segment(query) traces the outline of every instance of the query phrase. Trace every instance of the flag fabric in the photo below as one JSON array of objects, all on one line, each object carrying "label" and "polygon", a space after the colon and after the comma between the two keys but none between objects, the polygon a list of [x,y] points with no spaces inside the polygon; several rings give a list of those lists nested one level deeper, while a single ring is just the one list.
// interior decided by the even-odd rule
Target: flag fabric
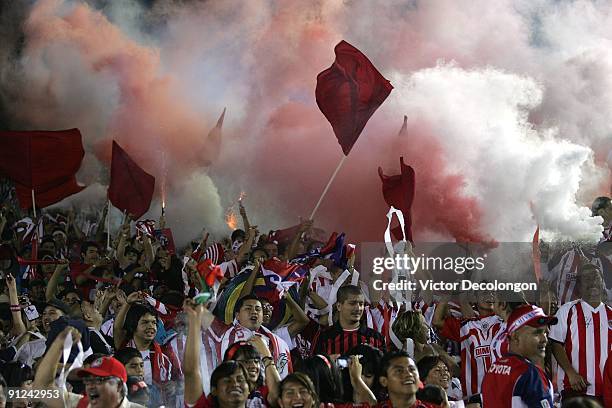
[{"label": "flag fabric", "polygon": [[86,187],[77,184],[75,176],[81,165],[84,154],[81,135],[78,129],[57,131],[0,131],[0,174],[5,176],[14,183],[17,196],[21,208],[27,209],[32,207],[32,190],[34,190],[36,205],[42,209],[82,190]]},{"label": "flag fabric", "polygon": [[[269,328],[277,327],[286,324],[290,317],[291,313],[284,300],[279,298],[277,287],[275,282],[268,276],[263,276],[256,279],[253,290],[253,293],[260,298],[265,299],[273,306],[273,312]],[[239,295],[250,274],[251,270],[246,267],[243,271],[230,280],[218,297],[215,309],[213,313],[220,319],[227,324],[231,324],[234,319],[234,311],[236,304],[239,299]],[[296,301],[299,297],[297,289],[297,284],[289,288],[288,293]]]},{"label": "flag fabric", "polygon": [[198,263],[196,268],[200,276],[209,287],[213,287],[216,281],[223,280],[224,274],[220,267],[212,262],[211,259],[204,259],[202,262]]},{"label": "flag fabric", "polygon": [[205,259],[210,259],[213,264],[220,264],[224,259],[224,250],[223,246],[219,243],[214,243],[207,248],[202,258]]},{"label": "flag fabric", "polygon": [[269,235],[269,240],[277,243],[277,245],[282,245],[289,244],[291,241],[299,231],[301,225],[300,224],[284,229],[271,231]]},{"label": "flag fabric", "polygon": [[175,243],[173,237],[172,230],[169,228],[165,228],[163,229],[158,229],[154,231],[154,235],[160,244],[162,248],[166,249],[170,255],[174,255],[176,252],[176,248]]},{"label": "flag fabric", "polygon": [[[411,208],[415,197],[415,173],[413,168],[404,164],[403,157],[400,157],[401,174],[397,175],[389,176],[384,175],[382,168],[378,167],[378,172],[382,182],[382,190],[384,199],[387,204],[402,211],[405,220],[406,236],[407,240],[413,243]],[[403,237],[400,226],[392,229],[392,232],[396,239],[401,240]]]},{"label": "flag fabric", "polygon": [[222,128],[226,111],[225,107],[217,122],[214,128],[211,129],[206,139],[206,144],[205,165],[210,165],[219,157],[221,149],[222,135]]},{"label": "flag fabric", "polygon": [[318,106],[331,125],[345,155],[348,155],[369,119],[380,105],[384,102],[393,88],[389,81],[385,79],[364,54],[350,44],[342,40],[334,49],[336,58],[331,67],[318,74],[315,95]]},{"label": "flag fabric", "polygon": [[332,259],[335,265],[340,267],[346,269],[349,258],[354,255],[355,246],[351,244],[345,244],[345,233],[338,234],[337,232],[333,232],[326,243],[322,248],[318,248],[297,256],[290,261],[291,264],[308,264],[317,258],[323,258]]},{"label": "flag fabric", "polygon": [[111,177],[108,193],[109,200],[115,207],[132,215],[137,219],[147,212],[150,206],[153,195],[155,184],[155,178],[146,172],[121,148],[117,142],[113,141],[112,150]]}]

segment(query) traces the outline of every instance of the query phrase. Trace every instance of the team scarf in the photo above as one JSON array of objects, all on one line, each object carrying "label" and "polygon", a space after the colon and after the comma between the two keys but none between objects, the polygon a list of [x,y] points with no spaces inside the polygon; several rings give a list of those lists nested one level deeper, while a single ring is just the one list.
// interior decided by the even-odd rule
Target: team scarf
[{"label": "team scarf", "polygon": [[[152,372],[153,384],[159,385],[167,383],[173,380],[172,375],[173,364],[170,356],[173,356],[173,351],[166,345],[163,349],[155,340],[150,348],[150,357]],[[136,348],[136,344],[132,338],[125,346]]]}]

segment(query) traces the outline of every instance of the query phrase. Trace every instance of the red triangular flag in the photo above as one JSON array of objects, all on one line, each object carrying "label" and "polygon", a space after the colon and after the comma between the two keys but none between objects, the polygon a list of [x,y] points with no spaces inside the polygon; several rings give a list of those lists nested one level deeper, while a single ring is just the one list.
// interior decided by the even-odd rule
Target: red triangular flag
[{"label": "red triangular flag", "polygon": [[20,206],[25,209],[32,207],[32,190],[34,190],[36,205],[42,209],[86,188],[77,184],[75,176],[81,165],[84,154],[81,135],[78,129],[57,131],[0,131],[0,174],[4,175],[14,183]]},{"label": "red triangular flag", "polygon": [[[405,220],[406,238],[413,243],[411,209],[415,195],[415,173],[412,167],[404,164],[403,157],[400,157],[401,175],[385,176],[381,167],[377,168],[381,179],[383,196],[387,204],[396,208],[402,211]],[[397,227],[391,230],[397,240],[403,239],[400,227]]]},{"label": "red triangular flag", "polygon": [[301,226],[300,224],[284,229],[271,231],[269,235],[269,241],[276,241],[276,243],[282,245],[289,244],[294,237],[298,233]]},{"label": "red triangular flag", "polygon": [[153,195],[155,183],[155,178],[151,175],[147,173],[135,163],[125,151],[113,140],[111,171],[111,178],[108,190],[108,198],[115,207],[132,215],[137,219],[147,212],[150,206]]},{"label": "red triangular flag", "polygon": [[335,48],[336,59],[331,67],[321,72],[317,77],[317,84],[315,93],[318,106],[330,123],[345,155],[348,155],[369,119],[388,96],[393,88],[389,81],[385,79],[363,53],[345,41],[341,41]]},{"label": "red triangular flag", "polygon": [[216,160],[219,156],[221,151],[222,133],[222,128],[226,111],[226,107],[224,109],[215,126],[215,127],[210,130],[206,139],[206,150],[205,165],[209,165]]}]

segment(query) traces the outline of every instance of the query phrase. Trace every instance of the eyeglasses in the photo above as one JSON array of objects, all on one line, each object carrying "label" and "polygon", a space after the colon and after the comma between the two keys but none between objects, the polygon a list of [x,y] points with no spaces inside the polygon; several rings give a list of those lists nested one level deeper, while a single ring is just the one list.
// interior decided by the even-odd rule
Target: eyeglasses
[{"label": "eyeglasses", "polygon": [[100,385],[116,377],[86,377],[84,378],[83,379],[83,383],[86,385]]},{"label": "eyeglasses", "polygon": [[237,361],[238,361],[247,365],[260,365],[261,363],[261,358],[250,358],[252,359],[236,360]]}]

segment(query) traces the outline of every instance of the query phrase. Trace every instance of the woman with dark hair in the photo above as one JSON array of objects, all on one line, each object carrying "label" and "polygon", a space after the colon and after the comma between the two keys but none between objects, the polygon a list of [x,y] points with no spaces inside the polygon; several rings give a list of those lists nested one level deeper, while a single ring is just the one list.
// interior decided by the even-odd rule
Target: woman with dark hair
[{"label": "woman with dark hair", "polygon": [[431,384],[440,386],[446,391],[449,400],[454,401],[461,400],[462,396],[462,391],[461,384],[458,378],[452,376],[449,368],[444,359],[439,356],[428,356],[421,359],[417,364],[420,378],[424,384]]},{"label": "woman with dark hair", "polygon": [[308,376],[300,372],[296,372],[289,375],[282,380],[280,384],[280,395],[278,401],[280,408],[291,408],[300,405],[304,408],[318,408],[320,405],[319,397],[312,382]]},{"label": "woman with dark hair", "polygon": [[311,380],[317,395],[321,396],[321,402],[326,403],[341,403],[343,394],[342,389],[342,384],[339,371],[333,360],[323,354],[318,354],[302,360],[297,366],[296,372],[300,372],[306,374]]},{"label": "woman with dark hair", "polygon": [[[350,359],[351,356],[357,356],[362,367],[361,378],[364,383],[372,392],[376,399],[380,399],[380,388],[378,384],[378,369],[384,353],[379,349],[368,344],[362,344],[353,348],[344,356],[338,361],[346,361],[349,369]],[[344,397],[344,401],[358,402],[356,397],[353,384],[355,380],[351,378],[350,371],[342,369],[342,374]]]},{"label": "woman with dark hair", "polygon": [[[247,407],[252,408],[258,408],[273,405],[276,400],[278,395],[277,391],[280,380],[280,376],[277,370],[270,352],[266,344],[261,337],[255,336],[248,342],[237,342],[229,346],[225,353],[223,361],[229,361],[233,360],[242,364],[245,368],[247,372],[251,391],[248,398]],[[266,382],[264,385],[264,371],[262,371],[262,365],[264,366]]]}]

